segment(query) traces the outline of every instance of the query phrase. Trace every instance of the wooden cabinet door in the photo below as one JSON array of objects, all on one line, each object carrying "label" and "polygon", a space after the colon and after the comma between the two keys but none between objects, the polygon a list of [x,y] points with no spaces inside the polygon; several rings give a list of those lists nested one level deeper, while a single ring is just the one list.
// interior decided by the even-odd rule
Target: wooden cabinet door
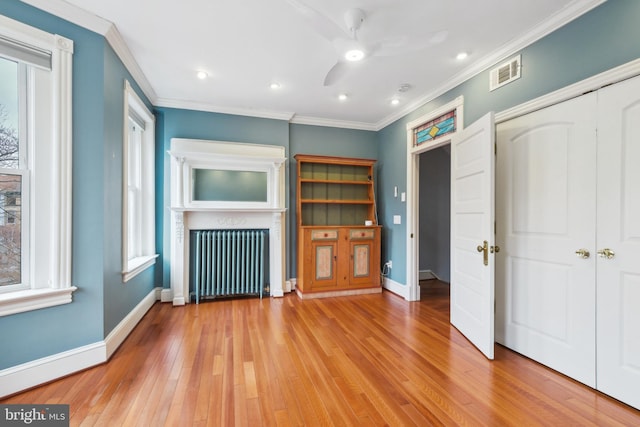
[{"label": "wooden cabinet door", "polygon": [[337,269],[338,249],[338,230],[314,230],[311,234],[311,242],[310,249],[311,259],[311,265],[309,281],[311,285],[311,290],[329,289],[334,288],[338,285],[338,273]]},{"label": "wooden cabinet door", "polygon": [[375,248],[377,234],[375,229],[352,229],[348,230],[349,252],[349,284],[351,287],[374,286],[379,284],[378,274],[376,264],[374,261],[377,252]]}]

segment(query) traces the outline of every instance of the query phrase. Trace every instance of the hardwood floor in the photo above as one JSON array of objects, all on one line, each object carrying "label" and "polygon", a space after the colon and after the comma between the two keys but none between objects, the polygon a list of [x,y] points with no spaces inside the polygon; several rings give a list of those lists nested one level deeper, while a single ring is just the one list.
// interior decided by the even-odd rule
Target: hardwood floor
[{"label": "hardwood floor", "polygon": [[413,425],[514,426],[537,425],[623,426],[640,425],[639,412],[500,346],[496,348],[496,361],[489,362],[449,323],[448,287],[434,280],[423,285],[423,301],[410,303],[390,293],[302,301],[293,293],[281,298],[223,300],[179,307],[156,303],[108,363],[9,398],[1,403],[70,403],[71,425],[141,426],[324,425]]}]

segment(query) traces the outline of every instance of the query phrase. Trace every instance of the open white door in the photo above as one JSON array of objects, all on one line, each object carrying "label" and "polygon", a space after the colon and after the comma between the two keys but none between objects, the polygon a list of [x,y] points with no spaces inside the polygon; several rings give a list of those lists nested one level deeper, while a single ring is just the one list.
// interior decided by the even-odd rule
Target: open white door
[{"label": "open white door", "polygon": [[451,142],[451,256],[450,315],[451,323],[490,359],[494,358],[494,193],[495,186],[494,163],[494,126],[493,111],[486,115],[456,135]]}]

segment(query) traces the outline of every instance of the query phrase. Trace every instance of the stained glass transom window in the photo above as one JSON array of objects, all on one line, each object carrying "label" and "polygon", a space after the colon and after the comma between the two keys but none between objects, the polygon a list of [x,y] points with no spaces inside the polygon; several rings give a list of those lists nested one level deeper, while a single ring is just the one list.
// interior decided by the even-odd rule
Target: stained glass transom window
[{"label": "stained glass transom window", "polygon": [[456,110],[451,111],[414,129],[414,146],[417,146],[426,142],[432,141],[445,135],[456,131]]}]

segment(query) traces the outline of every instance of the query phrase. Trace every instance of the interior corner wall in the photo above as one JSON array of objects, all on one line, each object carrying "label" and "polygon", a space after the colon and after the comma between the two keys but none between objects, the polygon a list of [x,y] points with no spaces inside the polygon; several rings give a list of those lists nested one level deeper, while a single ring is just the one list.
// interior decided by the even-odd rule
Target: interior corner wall
[{"label": "interior corner wall", "polygon": [[[640,2],[633,0],[610,0],[525,48],[520,53],[522,57],[522,77],[490,93],[489,89],[489,68],[382,129],[378,134],[379,155],[378,172],[379,201],[381,221],[386,231],[383,235],[383,259],[392,259],[395,264],[388,277],[401,284],[406,284],[406,204],[393,197],[393,186],[398,186],[400,192],[406,191],[407,146],[406,137],[406,124],[425,115],[459,96],[464,96],[464,113],[465,127],[490,111],[499,112],[505,110],[636,59],[640,57],[640,24]],[[401,215],[403,220],[401,225],[393,225],[393,215]]]},{"label": "interior corner wall", "polygon": [[105,338],[156,287],[162,286],[160,281],[156,281],[155,270],[161,270],[160,257],[156,260],[156,264],[124,283],[122,275],[123,224],[122,219],[123,195],[124,113],[125,93],[124,95],[125,80],[129,81],[132,87],[150,110],[153,108],[135,81],[110,45],[104,39],[103,58],[104,77],[103,82],[104,131],[103,142],[101,149],[103,161],[103,176],[104,224],[102,228],[103,238],[103,313],[104,334]]},{"label": "interior corner wall", "polygon": [[104,71],[102,66],[105,38],[27,5],[17,0],[1,0],[0,5],[0,14],[51,33],[57,33],[74,41],[72,117],[73,121],[72,178],[73,193],[72,218],[73,235],[72,246],[72,284],[79,288],[73,294],[73,302],[68,304],[0,317],[0,340],[3,344],[0,353],[0,370],[104,340],[103,311],[103,285],[104,193],[104,166],[103,137],[104,133],[103,92]]},{"label": "interior corner wall", "polygon": [[72,284],[79,289],[72,294],[73,301],[68,304],[1,317],[0,342],[5,343],[0,354],[0,370],[5,369],[104,341],[107,336],[156,285],[153,268],[124,284],[121,276],[122,230],[122,166],[124,99],[124,78],[128,79],[141,98],[152,108],[135,82],[104,37],[16,0],[3,0],[0,4],[0,14],[48,32],[69,38],[74,41],[72,93],[73,146],[72,151],[72,216]]}]

